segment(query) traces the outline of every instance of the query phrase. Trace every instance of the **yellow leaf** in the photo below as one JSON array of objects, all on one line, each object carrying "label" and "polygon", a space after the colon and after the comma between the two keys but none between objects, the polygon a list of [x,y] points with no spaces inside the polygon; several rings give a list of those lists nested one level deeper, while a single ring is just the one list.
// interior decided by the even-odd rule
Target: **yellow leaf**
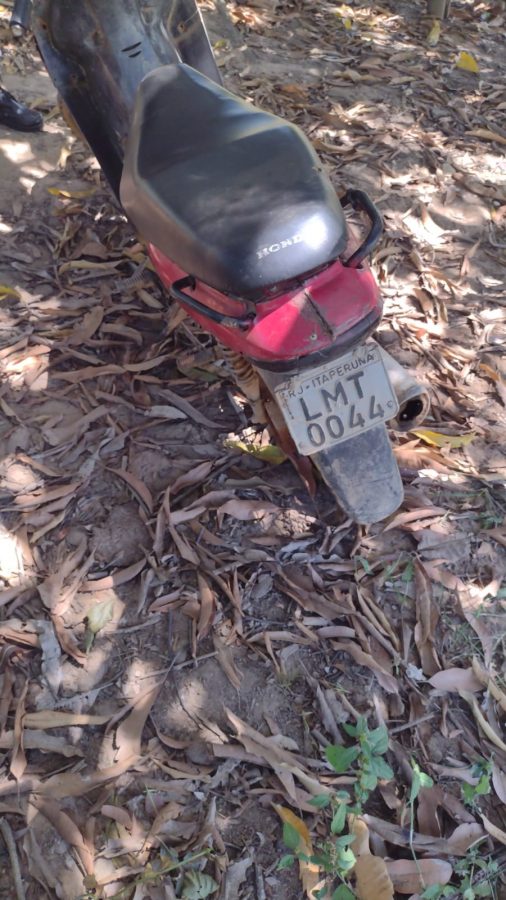
[{"label": "yellow leaf", "polygon": [[248,444],[244,441],[228,439],[224,441],[224,446],[230,449],[237,449],[254,457],[263,461],[277,465],[285,461],[286,456],[280,448],[274,445],[269,444],[262,446],[257,446],[253,444]]},{"label": "yellow leaf", "polygon": [[356,879],[356,892],[359,900],[393,900],[394,894],[393,885],[388,872],[385,860],[381,858],[368,854],[358,857],[354,872]]},{"label": "yellow leaf", "polygon": [[434,20],[433,24],[429,33],[428,32],[427,41],[430,46],[436,46],[439,40],[441,32],[441,24],[440,20]]},{"label": "yellow leaf", "polygon": [[449,435],[424,428],[418,428],[411,432],[428,444],[437,447],[450,447],[456,449],[463,447],[471,443],[476,436],[473,432],[461,435]]},{"label": "yellow leaf", "polygon": [[52,187],[47,189],[50,194],[54,196],[62,197],[68,199],[81,199],[93,196],[97,189],[94,187],[88,189],[76,191],[70,191],[65,189],[55,188]]},{"label": "yellow leaf", "polygon": [[4,284],[0,284],[0,296],[2,299],[6,297],[13,297],[18,299],[20,295],[16,290]]},{"label": "yellow leaf", "polygon": [[[299,850],[306,856],[310,856],[314,853],[310,833],[304,821],[297,816],[289,809],[279,805],[275,805],[275,809],[278,814],[284,823],[288,824],[296,830],[301,840]],[[314,900],[313,890],[319,885],[320,878],[319,867],[314,864],[305,862],[299,859],[299,871],[303,887],[309,900]]]},{"label": "yellow leaf", "polygon": [[346,30],[351,30],[353,26],[353,24],[352,20],[348,17],[347,17],[343,19],[343,25]]},{"label": "yellow leaf", "polygon": [[477,73],[479,72],[479,68],[477,63],[474,57],[469,53],[465,51],[461,51],[457,59],[456,63],[456,67],[470,72]]}]

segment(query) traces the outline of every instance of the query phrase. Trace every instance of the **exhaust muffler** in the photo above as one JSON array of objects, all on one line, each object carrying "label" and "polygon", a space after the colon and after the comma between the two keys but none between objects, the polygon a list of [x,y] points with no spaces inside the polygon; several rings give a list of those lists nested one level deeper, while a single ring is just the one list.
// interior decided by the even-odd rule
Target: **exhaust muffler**
[{"label": "exhaust muffler", "polygon": [[396,417],[389,422],[390,426],[399,431],[404,432],[409,431],[423,423],[430,409],[430,399],[427,389],[422,385],[399,363],[384,349],[379,344],[378,346],[393,389],[399,404],[399,409]]}]

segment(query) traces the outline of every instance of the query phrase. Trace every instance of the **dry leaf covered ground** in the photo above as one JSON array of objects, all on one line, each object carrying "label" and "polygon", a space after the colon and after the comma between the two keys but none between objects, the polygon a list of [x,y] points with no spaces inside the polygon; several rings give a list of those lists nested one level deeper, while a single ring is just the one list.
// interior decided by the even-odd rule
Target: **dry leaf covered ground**
[{"label": "dry leaf covered ground", "polygon": [[[43,135],[0,134],[0,495],[0,763],[1,897],[27,896],[147,898],[204,897],[296,900],[324,877],[316,865],[277,869],[292,827],[306,850],[330,836],[328,809],[315,807],[314,798],[341,790],[355,797],[362,763],[331,767],[328,746],[353,747],[349,729],[366,717],[369,729],[389,729],[378,780],[354,829],[357,866],[350,882],[362,898],[440,896],[446,882],[450,897],[505,897],[506,789],[504,605],[506,595],[505,456],[506,69],[504,4],[457,2],[437,41],[414,3],[337,6],[312,0],[206,3],[202,6],[228,86],[302,126],[316,145],[339,191],[351,185],[367,189],[385,216],[386,234],[373,262],[386,302],[382,343],[430,385],[433,407],[426,431],[394,438],[406,489],[405,505],[389,522],[361,530],[341,518],[322,487],[313,502],[290,466],[243,454],[226,436],[246,428],[248,411],[212,341],[168,303],[84,146],[67,131],[30,42],[14,45],[1,18],[7,84],[37,103],[47,116]],[[478,73],[455,65],[464,51],[477,63]]]}]

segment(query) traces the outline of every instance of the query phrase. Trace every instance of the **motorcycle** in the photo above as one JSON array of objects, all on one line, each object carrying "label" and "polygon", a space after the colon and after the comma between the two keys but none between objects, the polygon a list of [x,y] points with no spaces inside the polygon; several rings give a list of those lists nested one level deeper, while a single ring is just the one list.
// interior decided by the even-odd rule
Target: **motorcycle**
[{"label": "motorcycle", "polygon": [[[310,142],[296,126],[233,95],[223,86],[196,0],[16,0],[12,21],[18,29],[31,27],[48,72],[66,106],[95,155],[118,201],[146,246],[153,266],[168,292],[199,325],[215,337],[259,424],[267,424],[310,486],[315,466],[348,517],[362,524],[378,522],[397,510],[403,499],[403,488],[386,425],[405,431],[422,422],[430,406],[426,391],[371,337],[382,316],[382,301],[367,259],[381,237],[383,226],[378,210],[364,191],[352,188],[339,200]],[[361,244],[350,254],[346,206],[364,214],[368,224]]]}]

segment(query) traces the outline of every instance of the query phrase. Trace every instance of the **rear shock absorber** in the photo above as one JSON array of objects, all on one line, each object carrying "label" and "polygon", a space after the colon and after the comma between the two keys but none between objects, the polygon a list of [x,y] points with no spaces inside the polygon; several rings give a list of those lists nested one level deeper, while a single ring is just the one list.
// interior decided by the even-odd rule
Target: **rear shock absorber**
[{"label": "rear shock absorber", "polygon": [[261,394],[261,383],[259,377],[248,360],[241,354],[227,347],[222,346],[222,353],[231,370],[237,385],[242,391],[252,408],[253,412],[252,421],[258,424],[266,424],[268,420],[265,410]]}]

